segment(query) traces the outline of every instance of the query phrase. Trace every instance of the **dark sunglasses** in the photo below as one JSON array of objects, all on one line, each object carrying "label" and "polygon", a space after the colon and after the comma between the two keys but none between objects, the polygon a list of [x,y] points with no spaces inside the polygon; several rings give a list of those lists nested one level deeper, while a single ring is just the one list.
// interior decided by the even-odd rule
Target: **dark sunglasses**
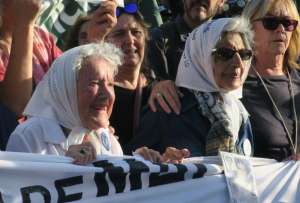
[{"label": "dark sunglasses", "polygon": [[298,24],[298,21],[296,20],[284,18],[276,17],[264,17],[262,18],[257,19],[254,21],[262,21],[263,27],[267,30],[276,30],[280,24],[284,26],[285,31],[291,32],[295,30]]},{"label": "dark sunglasses", "polygon": [[123,6],[125,7],[117,7],[116,12],[116,16],[119,17],[122,13],[133,14],[137,13],[138,11],[138,7],[136,3],[127,3]]},{"label": "dark sunglasses", "polygon": [[222,60],[224,61],[228,61],[228,60],[232,59],[236,52],[237,53],[238,53],[241,59],[244,61],[251,59],[252,55],[253,55],[251,50],[247,49],[234,50],[234,49],[224,47],[220,47],[222,48],[213,49],[212,54],[216,56]]}]

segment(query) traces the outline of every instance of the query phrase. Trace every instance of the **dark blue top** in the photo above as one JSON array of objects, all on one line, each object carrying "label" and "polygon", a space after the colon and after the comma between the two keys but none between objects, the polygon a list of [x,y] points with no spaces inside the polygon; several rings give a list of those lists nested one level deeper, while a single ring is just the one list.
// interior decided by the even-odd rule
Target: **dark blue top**
[{"label": "dark blue top", "polygon": [[[188,90],[184,88],[179,89],[185,95],[181,100],[182,107],[180,115],[173,113],[168,114],[162,111],[152,112],[148,107],[144,110],[137,136],[124,148],[124,152],[128,154],[140,147],[145,146],[163,153],[167,147],[175,147],[179,149],[186,148],[190,150],[192,156],[205,156],[205,148],[206,136],[211,126],[209,120],[203,116],[198,108],[198,103],[194,95]],[[239,154],[244,154],[243,147],[244,149],[243,142],[248,138],[253,147],[253,137],[249,120],[247,120],[243,126],[241,126],[237,143],[237,150]]]}]

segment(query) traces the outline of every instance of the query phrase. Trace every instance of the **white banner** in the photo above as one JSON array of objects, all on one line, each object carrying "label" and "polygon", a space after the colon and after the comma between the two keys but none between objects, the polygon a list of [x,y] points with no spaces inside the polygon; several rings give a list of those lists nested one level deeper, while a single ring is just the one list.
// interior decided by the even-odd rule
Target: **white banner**
[{"label": "white banner", "polygon": [[[156,164],[133,157],[100,157],[93,165],[87,166],[80,166],[72,164],[72,159],[66,157],[8,152],[0,152],[0,203],[34,203],[67,202],[82,202],[91,203],[95,202],[108,203],[138,203],[142,202],[149,203],[160,203],[205,202],[209,203],[222,202],[229,202],[230,199],[225,178],[222,174],[219,166],[215,164],[203,164],[210,158],[194,158],[187,161],[183,164]],[[255,163],[253,169],[255,174],[258,193],[259,202],[282,202],[295,203],[300,201],[299,179],[300,177],[300,162],[293,162],[275,163],[270,160],[251,159],[251,162]]]}]

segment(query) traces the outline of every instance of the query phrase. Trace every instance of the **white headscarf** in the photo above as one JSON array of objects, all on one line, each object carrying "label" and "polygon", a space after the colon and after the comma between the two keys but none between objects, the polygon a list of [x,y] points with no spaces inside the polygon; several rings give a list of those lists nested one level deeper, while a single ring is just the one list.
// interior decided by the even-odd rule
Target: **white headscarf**
[{"label": "white headscarf", "polygon": [[51,67],[43,79],[36,88],[33,95],[25,109],[24,115],[31,117],[35,116],[45,118],[56,121],[61,125],[69,129],[82,126],[82,124],[79,115],[77,103],[77,73],[75,65],[76,60],[79,56],[82,48],[90,45],[84,45],[86,46],[77,47],[66,52],[61,56],[54,61]]},{"label": "white headscarf", "polygon": [[[92,49],[102,45],[96,44],[88,44],[74,48],[67,51],[61,56],[54,61],[51,67],[43,79],[38,85],[33,95],[25,109],[24,115],[31,117],[37,117],[50,119],[49,124],[56,123],[66,128],[71,130],[65,143],[62,144],[66,150],[70,145],[82,143],[85,134],[91,132],[90,130],[83,127],[79,114],[77,100],[77,94],[78,60],[81,54],[85,54]],[[108,129],[103,129],[101,128],[94,132],[108,132]],[[114,138],[111,142],[115,145],[119,145]],[[97,152],[100,147],[96,147]],[[118,150],[120,151],[119,146],[117,146]],[[105,49],[105,44],[103,45]]]},{"label": "white headscarf", "polygon": [[[217,43],[220,39],[225,27],[232,18],[220,18],[222,19],[213,20],[209,21],[195,29],[189,36],[187,40],[185,45],[185,49],[180,61],[177,74],[176,83],[177,86],[203,92],[219,92],[224,93],[224,97],[227,93],[231,95],[233,94],[240,98],[242,97],[242,86],[236,90],[232,91],[225,91],[220,88],[216,83],[214,77],[212,65],[213,63],[212,51],[216,46]],[[246,66],[244,71],[242,79],[245,80],[250,66]]]}]

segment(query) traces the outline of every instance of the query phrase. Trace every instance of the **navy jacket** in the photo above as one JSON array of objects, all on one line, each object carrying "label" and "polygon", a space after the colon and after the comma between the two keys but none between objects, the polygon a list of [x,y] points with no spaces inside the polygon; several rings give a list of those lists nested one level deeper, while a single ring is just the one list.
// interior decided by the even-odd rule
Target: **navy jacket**
[{"label": "navy jacket", "polygon": [[[206,136],[210,128],[210,123],[208,119],[202,115],[198,107],[198,102],[192,93],[184,88],[179,89],[185,95],[181,100],[181,105],[182,107],[180,115],[173,113],[168,114],[162,111],[152,112],[148,107],[144,110],[139,129],[136,136],[124,149],[125,154],[129,154],[136,149],[143,146],[156,150],[163,153],[167,147],[175,147],[179,149],[186,148],[190,150],[192,156],[205,156],[205,146]],[[239,154],[244,154],[244,142],[247,138],[251,144],[250,148],[253,153],[253,137],[249,119],[240,129],[236,149]]]}]

